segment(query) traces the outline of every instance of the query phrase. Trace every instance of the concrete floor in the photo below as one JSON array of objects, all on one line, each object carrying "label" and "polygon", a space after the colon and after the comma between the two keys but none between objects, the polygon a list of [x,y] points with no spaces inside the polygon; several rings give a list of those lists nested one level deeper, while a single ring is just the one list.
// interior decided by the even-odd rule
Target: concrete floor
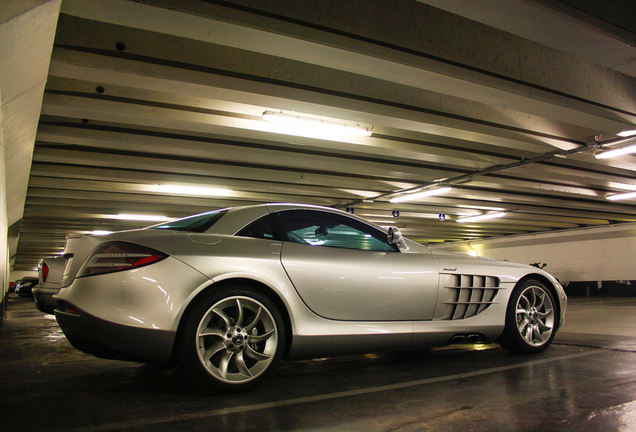
[{"label": "concrete floor", "polygon": [[636,431],[636,298],[571,298],[566,323],[552,347],[542,354],[533,356],[514,356],[495,345],[457,347],[299,362],[283,362],[275,374],[259,389],[240,395],[214,395],[201,391],[173,369],[134,363],[100,360],[76,351],[68,344],[53,318],[37,311],[30,299],[10,296],[0,343],[0,431],[248,431],[463,431]]}]

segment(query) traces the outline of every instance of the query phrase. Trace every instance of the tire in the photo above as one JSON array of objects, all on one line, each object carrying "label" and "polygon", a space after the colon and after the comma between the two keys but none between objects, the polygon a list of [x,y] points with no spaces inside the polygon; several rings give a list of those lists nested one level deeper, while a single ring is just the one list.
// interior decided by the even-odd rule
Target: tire
[{"label": "tire", "polygon": [[555,336],[558,323],[556,304],[552,293],[545,284],[537,280],[526,280],[517,285],[512,292],[507,308],[505,326],[504,330],[498,341],[501,346],[512,353],[539,353],[546,349],[552,342]]},{"label": "tire", "polygon": [[272,301],[258,291],[245,286],[229,286],[203,295],[185,319],[185,326],[180,336],[179,356],[182,365],[193,378],[210,390],[229,392],[237,392],[250,389],[261,383],[280,361],[285,345],[285,331],[282,316]]}]

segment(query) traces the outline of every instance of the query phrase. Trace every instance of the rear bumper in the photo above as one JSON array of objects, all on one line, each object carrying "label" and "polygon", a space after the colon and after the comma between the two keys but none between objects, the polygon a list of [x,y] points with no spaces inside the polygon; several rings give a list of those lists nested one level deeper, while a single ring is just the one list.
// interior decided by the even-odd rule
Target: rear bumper
[{"label": "rear bumper", "polygon": [[34,288],[32,292],[36,307],[39,311],[49,314],[54,314],[54,310],[57,306],[57,301],[52,297],[59,292],[59,288]]},{"label": "rear bumper", "polygon": [[100,358],[135,361],[165,363],[169,362],[171,355],[176,333],[171,331],[132,327],[105,321],[82,311],[71,313],[63,310],[65,305],[62,301],[62,308],[55,309],[55,316],[60,327],[71,344],[77,349]]}]

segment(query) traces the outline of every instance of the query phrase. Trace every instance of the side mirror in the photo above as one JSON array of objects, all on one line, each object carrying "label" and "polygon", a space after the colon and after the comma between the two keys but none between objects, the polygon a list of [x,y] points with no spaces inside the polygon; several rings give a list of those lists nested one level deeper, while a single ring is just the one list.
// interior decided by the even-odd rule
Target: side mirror
[{"label": "side mirror", "polygon": [[390,245],[396,244],[401,249],[406,249],[407,247],[401,232],[397,227],[392,226],[388,228],[387,235],[387,240]]}]

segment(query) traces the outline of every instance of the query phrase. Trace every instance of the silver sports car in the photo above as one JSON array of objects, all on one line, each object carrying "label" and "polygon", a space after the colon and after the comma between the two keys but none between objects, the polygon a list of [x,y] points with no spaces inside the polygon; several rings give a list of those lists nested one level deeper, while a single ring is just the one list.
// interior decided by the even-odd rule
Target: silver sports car
[{"label": "silver sports car", "polygon": [[512,352],[535,353],[547,349],[564,321],[566,296],[557,279],[536,267],[448,253],[440,253],[402,237],[397,228],[383,229],[342,211],[321,207],[290,204],[271,204],[230,208],[201,214],[142,229],[103,235],[68,235],[64,255],[67,260],[55,315],[68,340],[78,349],[99,357],[158,362],[177,359],[197,380],[214,389],[241,390],[258,385],[282,358],[297,359],[451,344],[465,339],[497,342]]}]

